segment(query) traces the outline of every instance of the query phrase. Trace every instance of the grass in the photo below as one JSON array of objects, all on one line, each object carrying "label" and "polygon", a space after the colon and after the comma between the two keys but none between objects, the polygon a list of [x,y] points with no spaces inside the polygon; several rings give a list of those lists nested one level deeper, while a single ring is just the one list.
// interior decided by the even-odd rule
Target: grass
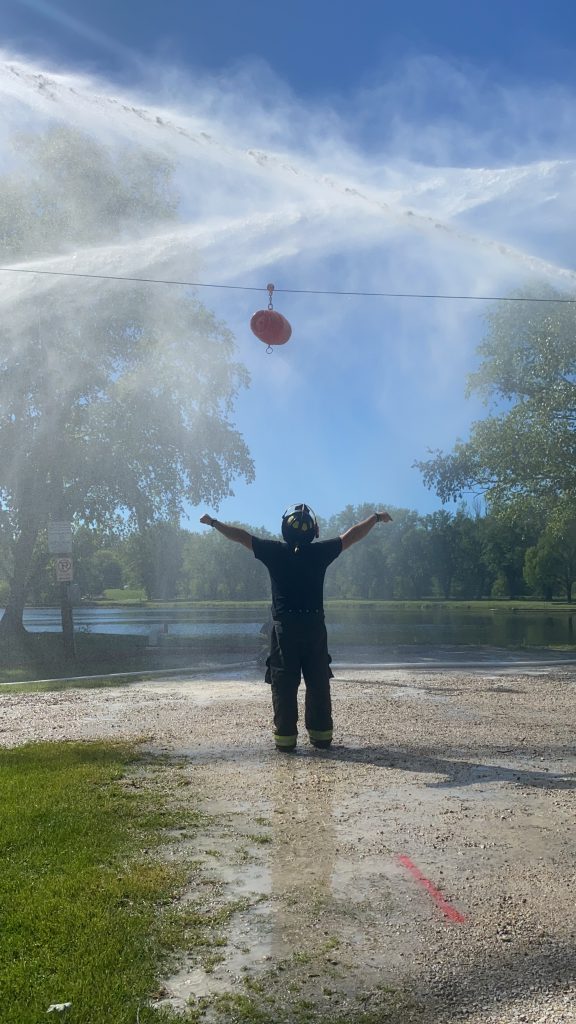
[{"label": "grass", "polygon": [[146,1003],[157,986],[157,973],[166,953],[159,907],[170,903],[184,881],[183,866],[163,863],[151,853],[173,825],[194,827],[198,816],[166,811],[162,798],[141,786],[131,785],[128,773],[136,769],[138,757],[129,745],[106,743],[33,744],[0,752],[0,915],[2,919],[2,956],[0,960],[1,1017],[3,1024],[38,1024],[52,1003],[73,1003],[65,1018],[71,1024],[133,1024],[138,1018],[142,1024],[160,1019]]},{"label": "grass", "polygon": [[[505,612],[515,609],[526,611],[576,611],[576,600],[571,604],[558,598],[548,601],[529,598],[513,599],[502,597],[486,597],[478,600],[460,599],[447,599],[429,596],[424,598],[408,600],[390,600],[359,598],[325,598],[324,603],[325,607],[368,606],[383,609],[404,609],[408,610],[423,607],[442,607],[479,612],[485,612],[489,609]],[[270,599],[254,600],[204,600],[176,599],[171,601],[147,600],[144,591],[116,589],[104,591],[104,597],[90,602],[95,606],[140,604],[148,608],[185,609],[208,609],[216,607],[223,609],[249,609],[262,611],[264,619],[270,607]]]},{"label": "grass", "polygon": [[559,612],[576,613],[576,601],[572,604],[556,599],[551,602],[530,599],[486,598],[478,600],[465,600],[428,597],[420,599],[410,600],[345,599],[325,599],[324,604],[326,608],[355,607],[369,607],[384,611],[403,610],[408,611],[429,608],[443,608],[461,612],[469,611],[478,614],[493,612],[505,614],[521,611],[526,613],[535,612]]},{"label": "grass", "polygon": [[212,608],[216,606],[224,608],[244,608],[263,609],[265,615],[270,606],[270,599],[246,600],[227,599],[223,600],[216,599],[204,600],[199,600],[187,598],[176,598],[172,600],[147,599],[144,590],[105,589],[102,597],[92,599],[89,603],[94,606],[142,604],[149,608]]},{"label": "grass", "polygon": [[19,683],[12,683],[2,684],[0,688],[0,701],[3,695],[9,694],[47,692],[57,692],[72,688],[79,689],[108,688],[112,686],[124,686],[147,677],[143,674],[142,676],[120,676],[96,678],[90,677],[85,679],[79,678],[72,681],[65,679],[45,681],[35,681]]},{"label": "grass", "polygon": [[[244,993],[223,993],[209,998],[201,997],[192,1003],[187,1015],[180,1019],[187,1024],[203,1024],[209,1011],[211,1019],[221,1020],[228,1024],[423,1024],[421,1007],[400,992],[382,987],[366,996],[366,1000],[375,1003],[373,1007],[343,1009],[330,1000],[323,1005],[310,999],[296,998],[299,987],[294,985],[287,986],[274,996],[269,994],[264,983],[247,978],[244,983],[248,991]],[[331,989],[324,989],[324,996],[336,995]]]},{"label": "grass", "polygon": [[144,589],[111,588],[103,590],[103,601],[98,602],[104,604],[109,603],[116,604],[118,603],[130,605],[136,604],[138,605],[146,603],[146,593]]}]

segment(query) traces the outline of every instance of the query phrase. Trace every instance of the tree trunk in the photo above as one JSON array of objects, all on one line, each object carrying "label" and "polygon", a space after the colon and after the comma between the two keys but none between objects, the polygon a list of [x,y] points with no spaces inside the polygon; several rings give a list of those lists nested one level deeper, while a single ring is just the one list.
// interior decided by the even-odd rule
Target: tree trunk
[{"label": "tree trunk", "polygon": [[13,573],[10,583],[10,590],[5,610],[0,623],[0,635],[7,637],[21,637],[28,634],[23,625],[23,615],[30,578],[34,548],[39,531],[39,527],[35,521],[29,519],[24,526],[15,544]]}]

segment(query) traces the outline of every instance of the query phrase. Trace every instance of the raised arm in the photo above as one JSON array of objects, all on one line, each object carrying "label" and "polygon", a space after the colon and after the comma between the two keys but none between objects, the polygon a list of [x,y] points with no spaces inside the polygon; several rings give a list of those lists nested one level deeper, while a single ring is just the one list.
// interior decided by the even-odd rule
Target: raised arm
[{"label": "raised arm", "polygon": [[231,526],[221,522],[208,514],[204,514],[200,519],[201,523],[212,527],[228,539],[241,544],[252,551],[252,535],[242,528]]},{"label": "raised arm", "polygon": [[363,539],[378,522],[390,522],[393,518],[386,512],[374,512],[370,517],[348,529],[345,533],[341,535],[342,545],[342,550],[345,550],[355,543]]}]

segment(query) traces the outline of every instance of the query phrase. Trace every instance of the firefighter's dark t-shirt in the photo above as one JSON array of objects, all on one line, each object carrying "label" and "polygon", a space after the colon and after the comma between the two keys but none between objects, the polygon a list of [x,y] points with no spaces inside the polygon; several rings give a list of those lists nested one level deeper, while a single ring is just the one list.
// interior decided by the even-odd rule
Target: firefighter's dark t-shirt
[{"label": "firefighter's dark t-shirt", "polygon": [[295,551],[284,542],[262,539],[252,536],[252,546],[255,557],[266,565],[270,574],[272,595],[272,613],[274,619],[281,619],[283,615],[293,613],[323,613],[323,588],[326,569],[342,552],[342,541],[340,537],[324,541],[315,541]]}]

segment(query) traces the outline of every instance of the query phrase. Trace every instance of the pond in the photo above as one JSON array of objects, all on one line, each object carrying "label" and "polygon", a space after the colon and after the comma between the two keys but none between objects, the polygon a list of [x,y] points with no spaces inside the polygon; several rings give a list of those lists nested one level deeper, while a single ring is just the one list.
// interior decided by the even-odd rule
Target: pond
[{"label": "pond", "polygon": [[463,645],[497,647],[536,647],[554,645],[574,645],[576,636],[575,613],[530,607],[519,609],[513,606],[487,604],[485,610],[479,611],[477,605],[469,608],[460,604],[453,605],[424,603],[420,605],[389,605],[384,608],[351,604],[336,612],[331,628],[332,637],[338,642],[349,644],[364,644],[381,646],[408,645]]},{"label": "pond", "polygon": [[[327,605],[326,615],[331,650],[335,658],[343,658],[352,647],[360,660],[376,659],[379,652],[387,656],[398,646],[455,646],[512,648],[575,645],[575,611],[535,608],[528,605],[524,608],[487,603],[485,610],[472,606],[426,603],[410,605],[371,605],[351,602]],[[146,635],[152,643],[184,643],[198,650],[205,643],[213,652],[220,642],[227,652],[257,653],[266,639],[267,607],[250,605],[203,604],[183,607],[80,607],[74,609],[75,630],[101,634]],[[58,608],[27,608],[24,619],[26,628],[32,632],[61,631],[60,613]]]}]

